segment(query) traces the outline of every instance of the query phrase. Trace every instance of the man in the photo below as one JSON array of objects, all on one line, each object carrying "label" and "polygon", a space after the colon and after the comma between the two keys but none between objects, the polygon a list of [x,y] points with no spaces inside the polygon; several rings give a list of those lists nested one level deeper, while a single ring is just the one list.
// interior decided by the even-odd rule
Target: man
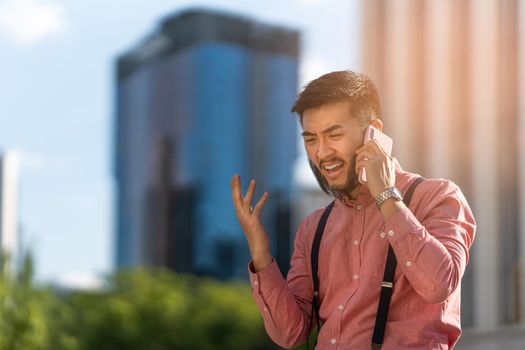
[{"label": "man", "polygon": [[[474,238],[476,224],[465,197],[453,182],[443,179],[427,179],[420,183],[413,193],[409,209],[399,197],[391,194],[394,186],[403,196],[418,175],[403,171],[395,158],[388,155],[375,140],[363,144],[365,128],[370,124],[381,131],[383,127],[377,92],[371,80],[364,76],[348,71],[328,73],[309,83],[298,97],[292,111],[297,113],[303,130],[303,140],[311,167],[322,189],[335,197],[335,203],[326,223],[320,246],[318,263],[320,318],[322,325],[318,336],[316,349],[370,349],[375,325],[388,248],[391,244],[398,263],[395,275],[382,349],[451,349],[461,335],[460,314],[460,284],[468,259],[468,252]],[[241,192],[240,176],[236,174],[232,180],[232,194],[237,216],[247,239],[252,259],[249,266],[253,295],[263,317],[266,330],[274,342],[285,348],[292,348],[306,341],[311,327],[313,291],[311,260],[312,241],[324,209],[317,210],[301,222],[296,235],[290,270],[285,281],[270,253],[268,237],[259,219],[262,209],[269,196],[266,192],[252,208],[255,180],[251,181],[244,197]],[[362,167],[366,170],[367,182],[361,185],[357,175]]]}]

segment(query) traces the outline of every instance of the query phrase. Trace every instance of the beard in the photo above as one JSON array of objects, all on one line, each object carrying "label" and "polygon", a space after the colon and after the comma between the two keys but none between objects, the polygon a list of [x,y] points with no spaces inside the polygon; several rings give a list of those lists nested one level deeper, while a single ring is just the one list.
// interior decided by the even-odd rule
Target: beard
[{"label": "beard", "polygon": [[[309,164],[318,183],[321,189],[326,193],[336,198],[338,198],[345,194],[349,196],[351,192],[355,189],[358,184],[358,177],[355,171],[356,159],[356,155],[353,155],[349,169],[347,173],[347,180],[345,184],[341,186],[334,187],[330,186],[326,178],[322,175],[321,171],[310,159],[308,160]],[[333,158],[324,162],[335,160],[337,159]],[[338,157],[337,160],[342,161]],[[319,165],[322,166],[322,163]]]}]

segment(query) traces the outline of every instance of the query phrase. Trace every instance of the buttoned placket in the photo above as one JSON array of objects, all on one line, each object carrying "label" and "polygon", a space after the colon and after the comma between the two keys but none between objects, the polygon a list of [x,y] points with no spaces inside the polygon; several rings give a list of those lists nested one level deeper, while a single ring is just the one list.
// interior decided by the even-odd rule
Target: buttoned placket
[{"label": "buttoned placket", "polygon": [[[361,250],[360,252],[361,241],[364,233],[365,225],[364,218],[365,220],[366,203],[362,201],[358,201],[354,207],[348,209],[353,217],[352,224],[352,229],[350,233],[348,244],[349,244],[348,248],[350,251],[352,259],[351,263],[352,265],[351,275],[352,283],[354,286],[352,294],[353,296],[359,285],[359,276],[361,269]],[[341,323],[343,318],[343,314],[345,309],[345,305],[349,300],[344,301],[346,302],[337,306],[337,309],[340,314],[338,326],[330,339],[330,343],[335,349],[339,343],[341,333]]]},{"label": "buttoned placket", "polygon": [[365,196],[361,195],[354,203],[354,205],[349,205],[343,202],[344,208],[351,217],[348,227],[350,232],[346,232],[346,245],[351,258],[349,275],[352,287],[347,296],[346,300],[341,300],[342,304],[337,305],[335,311],[339,313],[339,321],[336,326],[328,336],[328,341],[332,349],[337,349],[340,342],[341,332],[341,326],[347,305],[355,294],[359,286],[360,275],[361,271],[361,261],[362,243],[365,227],[365,215],[369,205],[373,203]]},{"label": "buttoned placket", "polygon": [[365,227],[365,221],[364,223],[366,208],[366,203],[359,198],[355,206],[353,212],[354,215],[351,246],[352,252],[352,281],[358,282],[361,269],[361,257],[360,242],[363,236]]}]

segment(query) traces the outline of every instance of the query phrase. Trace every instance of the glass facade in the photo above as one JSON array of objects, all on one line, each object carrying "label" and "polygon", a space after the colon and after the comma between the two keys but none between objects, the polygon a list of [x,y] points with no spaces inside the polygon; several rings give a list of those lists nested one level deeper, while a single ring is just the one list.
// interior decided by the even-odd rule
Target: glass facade
[{"label": "glass facade", "polygon": [[287,271],[290,251],[290,201],[293,164],[297,155],[296,119],[289,111],[296,95],[297,83],[299,37],[297,31],[268,25],[225,13],[193,10],[169,17],[158,31],[135,49],[120,57],[117,64],[117,92],[115,162],[117,189],[116,266],[121,267],[141,264],[167,266],[177,271],[208,275],[224,278],[245,276],[249,254],[243,233],[236,219],[231,199],[231,176],[240,172],[245,188],[250,178],[256,178],[258,185],[256,199],[265,191],[270,192],[270,199],[263,211],[263,220],[271,239],[273,253],[283,270]]}]

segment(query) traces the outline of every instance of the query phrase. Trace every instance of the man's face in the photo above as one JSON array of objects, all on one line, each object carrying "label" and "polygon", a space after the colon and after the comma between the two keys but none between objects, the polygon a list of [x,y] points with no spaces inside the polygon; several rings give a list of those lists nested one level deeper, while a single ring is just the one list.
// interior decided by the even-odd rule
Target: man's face
[{"label": "man's face", "polygon": [[334,192],[344,192],[348,197],[358,184],[355,168],[356,151],[363,143],[365,129],[357,118],[351,116],[350,106],[348,102],[341,102],[324,105],[317,108],[307,109],[303,114],[303,140],[308,157],[318,182],[323,183]]}]

